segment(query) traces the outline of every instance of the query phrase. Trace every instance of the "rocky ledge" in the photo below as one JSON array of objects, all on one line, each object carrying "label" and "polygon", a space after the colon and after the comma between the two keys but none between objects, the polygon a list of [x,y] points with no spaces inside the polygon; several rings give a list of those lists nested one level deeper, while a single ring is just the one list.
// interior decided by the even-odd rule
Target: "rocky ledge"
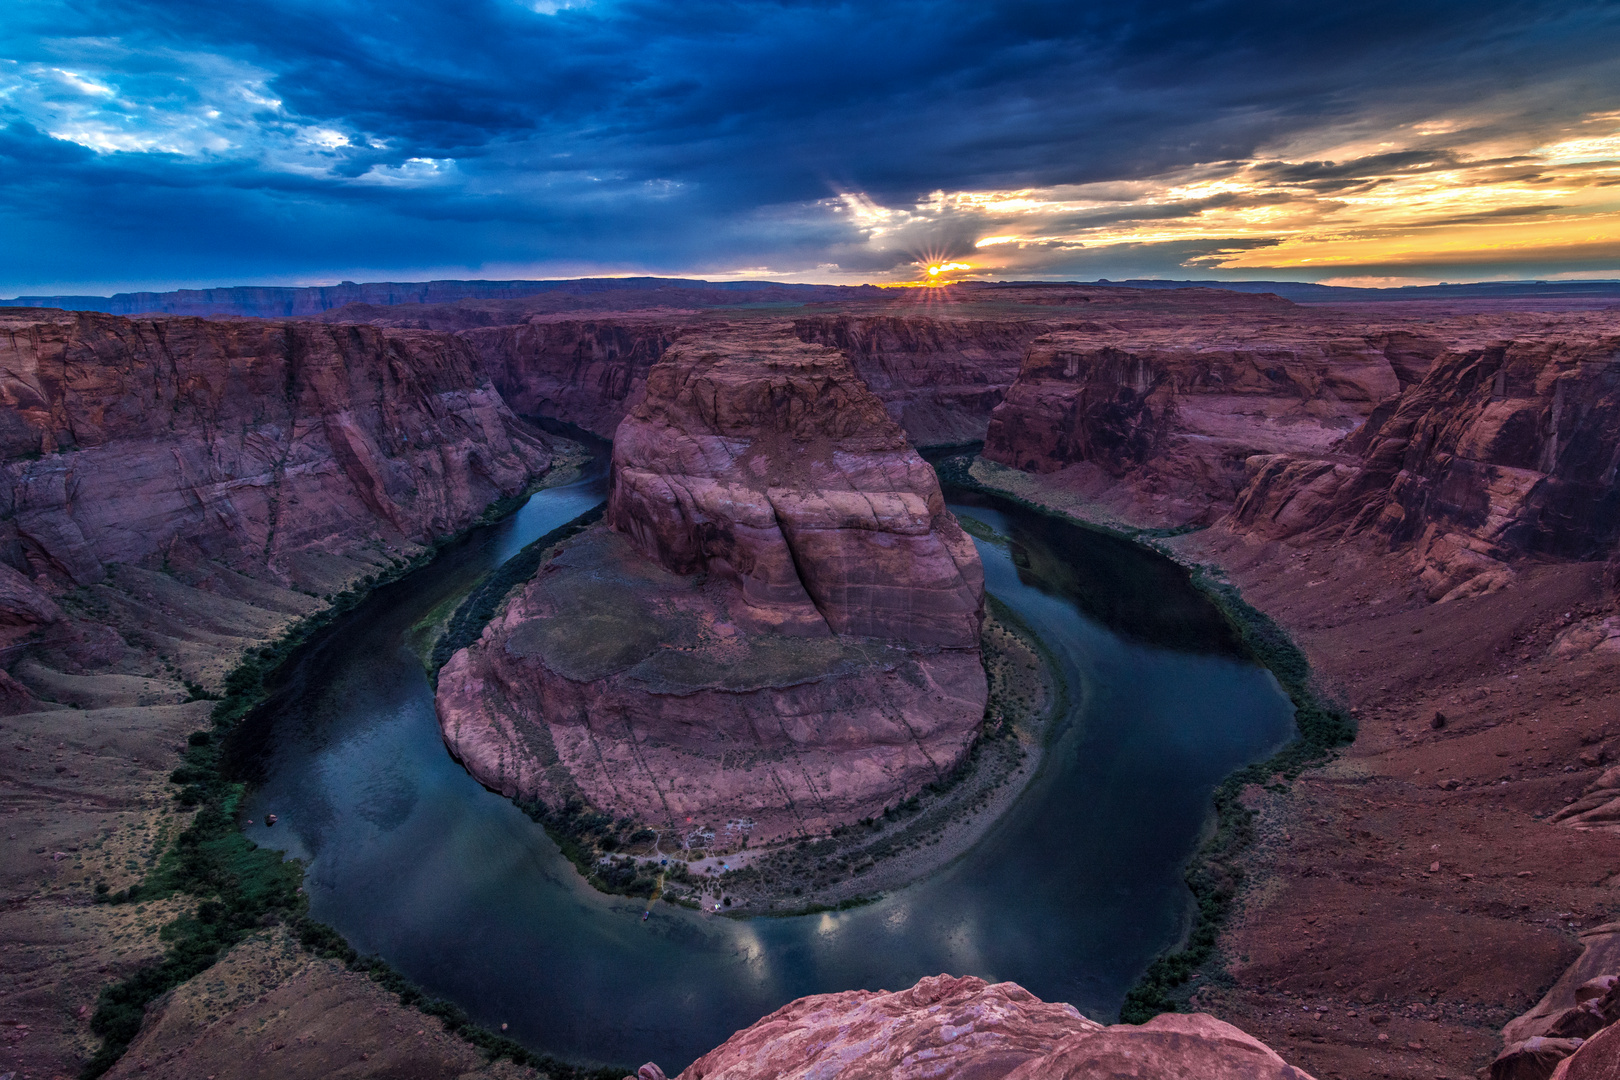
[{"label": "rocky ledge", "polygon": [[437,710],[451,751],[489,788],[555,809],[573,804],[674,831],[682,844],[715,847],[821,833],[875,814],[947,775],[964,757],[982,721],[988,692],[979,653],[983,571],[972,543],[945,507],[936,478],[841,353],[780,334],[737,334],[684,339],[649,372],[646,397],[617,429],[607,522],[564,544],[470,647],[455,654],[440,672]]},{"label": "rocky ledge", "polygon": [[[843,1080],[934,1080],[1088,1080],[1099,1077],[1197,1078],[1201,1080],[1311,1080],[1308,1075],[1244,1032],[1205,1014],[1164,1014],[1143,1025],[1105,1026],[1082,1016],[1072,1005],[1044,1002],[1013,982],[990,984],[979,978],[927,977],[905,992],[855,991],[803,997],[738,1033],[680,1073],[677,1080],[801,1080],[836,1076]],[[634,1080],[664,1080],[663,1070],[649,1062]]]}]

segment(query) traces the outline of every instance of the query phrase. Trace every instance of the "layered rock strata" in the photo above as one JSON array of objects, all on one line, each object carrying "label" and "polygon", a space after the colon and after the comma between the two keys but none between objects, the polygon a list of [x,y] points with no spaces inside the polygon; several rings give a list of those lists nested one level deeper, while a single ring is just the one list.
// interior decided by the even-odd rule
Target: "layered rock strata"
[{"label": "layered rock strata", "polygon": [[[1027,320],[875,314],[814,316],[792,320],[792,331],[801,341],[841,349],[849,357],[857,373],[916,445],[941,445],[982,440],[992,411],[1016,376],[1027,342],[1052,328],[1052,323]],[[674,312],[593,319],[536,317],[520,324],[463,330],[460,335],[472,345],[501,395],[519,414],[561,419],[607,438],[644,395],[647,373],[682,335],[725,332],[724,322]]]},{"label": "layered rock strata", "polygon": [[[476,521],[493,499],[519,493],[554,459],[553,443],[521,422],[500,401],[466,344],[449,335],[352,327],[10,311],[0,313],[0,592],[0,698],[9,749],[0,758],[0,808],[9,823],[0,851],[0,945],[7,957],[7,1030],[35,1035],[7,1041],[0,1075],[77,1075],[100,1036],[88,1028],[101,992],[166,952],[165,924],[197,902],[179,897],[150,904],[89,904],[93,881],[117,892],[140,881],[189,822],[169,778],[191,733],[209,729],[215,694],[243,658],[327,607],[326,597],[398,570],[435,540]],[[197,1037],[175,1023],[192,991],[197,1023],[226,1011],[201,979],[154,1007],[143,1050],[168,1055]],[[339,994],[318,995],[327,1029],[353,1036],[373,1014],[395,1006],[362,980]],[[374,1057],[373,1067],[419,1076],[476,1068],[476,1053],[418,1044]],[[153,1064],[143,1075],[210,1075],[251,1059],[223,1026],[206,1037],[210,1064]],[[285,1021],[303,1038],[312,1012],[295,1009],[248,1022],[268,1044],[293,1040],[273,1033]],[[252,1000],[276,985],[274,971],[254,971]],[[281,989],[295,1004],[315,1000],[297,983]],[[140,1055],[121,1067],[133,1075],[148,1064]]]},{"label": "layered rock strata", "polygon": [[1526,554],[1586,560],[1607,557],[1620,536],[1620,500],[1615,483],[1616,462],[1620,460],[1620,393],[1614,377],[1620,337],[1572,325],[1529,339],[1453,350],[1440,357],[1423,380],[1381,404],[1364,426],[1325,455],[1269,455],[1250,462],[1251,477],[1233,512],[1235,526],[1276,538],[1321,529],[1342,537],[1369,536],[1388,548],[1412,548],[1428,599],[1444,600],[1491,591],[1510,580],[1512,560]]},{"label": "layered rock strata", "polygon": [[983,440],[992,410],[1001,402],[1017,374],[1028,342],[1052,328],[1050,323],[1026,320],[982,318],[945,318],[909,315],[874,314],[870,315],[825,315],[796,319],[792,328],[801,341],[838,348],[849,356],[858,374],[917,445],[950,445]]},{"label": "layered rock strata", "polygon": [[560,419],[609,439],[627,412],[642,399],[647,373],[692,320],[668,315],[650,318],[568,319],[535,319],[523,324],[466,330],[459,335],[478,353],[484,368],[508,404],[520,414]]},{"label": "layered rock strata", "polygon": [[470,648],[457,653],[440,673],[438,708],[447,743],[476,777],[501,792],[558,806],[576,798],[602,811],[681,829],[729,825],[758,839],[819,832],[875,813],[949,772],[964,755],[982,719],[987,688],[979,657],[983,572],[971,541],[946,509],[935,476],[841,354],[778,334],[735,335],[684,339],[649,373],[646,400],[619,425],[606,524],[566,544]]},{"label": "layered rock strata", "polygon": [[1303,320],[1274,326],[1203,327],[1123,329],[1108,325],[1047,335],[1032,342],[1015,382],[990,418],[983,456],[993,461],[1037,474],[1066,470],[1063,480],[1113,504],[1113,509],[1155,524],[1209,523],[1227,512],[1247,480],[1246,461],[1261,453],[1321,454],[1360,425],[1377,407],[1422,374],[1443,344],[1405,331],[1355,335]]},{"label": "layered rock strata", "polygon": [[[471,524],[493,499],[517,492],[552,460],[546,437],[519,422],[480,373],[473,350],[453,336],[423,332],[182,318],[132,320],[92,313],[6,312],[0,327],[0,559],[26,576],[88,587],[105,579],[109,563],[138,563],[179,542],[239,570],[289,583],[321,579],[320,561],[368,544],[421,545]],[[12,616],[32,620],[44,609],[8,576]]]},{"label": "layered rock strata", "polygon": [[[681,1072],[677,1080],[799,1080],[835,1076],[845,1080],[1090,1080],[1102,1077],[1183,1078],[1202,1080],[1310,1080],[1309,1076],[1239,1029],[1203,1014],[1165,1014],[1144,1025],[1103,1025],[1085,1018],[1072,1005],[1045,1003],[1015,983],[943,976],[925,978],[905,992],[852,991],[801,998],[740,1032]],[[663,1073],[653,1064],[640,1069],[640,1080],[657,1080]]]}]

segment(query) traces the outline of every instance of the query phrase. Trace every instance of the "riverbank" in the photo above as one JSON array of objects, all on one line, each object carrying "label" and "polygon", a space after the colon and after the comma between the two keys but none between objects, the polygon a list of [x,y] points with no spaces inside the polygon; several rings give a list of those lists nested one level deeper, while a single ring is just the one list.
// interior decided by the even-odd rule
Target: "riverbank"
[{"label": "riverbank", "polygon": [[[1580,934],[1612,919],[1620,836],[1556,826],[1548,819],[1620,754],[1620,677],[1615,656],[1592,647],[1580,631],[1611,616],[1615,605],[1596,564],[1526,564],[1514,585],[1493,595],[1430,604],[1403,557],[1342,543],[1258,544],[1217,525],[1196,533],[1145,541],[1233,589],[1295,640],[1317,679],[1358,721],[1355,741],[1286,785],[1249,784],[1237,796],[1250,815],[1231,907],[1206,961],[1174,996],[1242,1027],[1319,1077],[1462,1078],[1485,1066],[1501,1047],[1500,1027],[1539,997],[1581,951]],[[1039,478],[1020,474],[1014,493],[1038,502]],[[1052,508],[1078,517],[1086,509],[1060,492]],[[992,485],[1005,470],[975,466],[974,472]]]},{"label": "riverbank", "polygon": [[990,691],[983,730],[958,769],[872,819],[836,829],[831,835],[796,839],[767,846],[750,846],[744,829],[715,836],[666,827],[658,823],[619,820],[575,806],[556,810],[518,801],[518,805],[546,830],[583,878],[600,892],[667,902],[732,916],[789,915],[854,906],[928,876],[972,848],[1016,800],[1042,763],[1050,722],[1064,710],[1067,691],[1039,640],[1010,610],[990,596],[980,644]]},{"label": "riverbank", "polygon": [[[1250,787],[1280,792],[1304,770],[1332,761],[1337,748],[1353,740],[1356,726],[1344,707],[1325,701],[1313,677],[1308,660],[1274,621],[1245,601],[1240,591],[1222,579],[1219,569],[1178,557],[1168,538],[1185,536],[1197,530],[1137,528],[1068,491],[1055,491],[1048,497],[1038,478],[976,457],[969,462],[959,458],[947,466],[958,484],[1003,496],[1043,512],[1144,543],[1188,567],[1192,584],[1215,604],[1236,632],[1251,660],[1269,669],[1294,705],[1296,738],[1268,758],[1234,771],[1213,792],[1212,818],[1205,839],[1189,861],[1185,879],[1195,901],[1186,931],[1175,948],[1152,961],[1121,1007],[1121,1020],[1140,1024],[1163,1012],[1181,1011],[1188,1003],[1195,981],[1224,974],[1224,962],[1217,949],[1219,935],[1230,919],[1244,884],[1242,858],[1254,839],[1254,812],[1243,797]],[[1103,520],[1093,522],[1081,515],[1094,512]]]},{"label": "riverbank", "polygon": [[[232,809],[242,790],[219,773],[220,740],[261,695],[265,678],[304,640],[378,588],[422,566],[456,536],[430,544],[390,548],[379,541],[318,562],[323,578],[306,592],[269,584],[175,552],[158,571],[118,566],[107,583],[64,598],[62,605],[75,620],[70,634],[35,648],[50,670],[85,671],[55,678],[54,703],[2,722],[19,751],[6,760],[9,828],[0,937],[8,942],[9,982],[0,1000],[24,1037],[0,1049],[0,1067],[35,1076],[74,1072],[89,1057],[95,1073],[108,1069],[140,1027],[148,1002],[211,966],[267,915],[288,921],[303,910],[295,873],[283,872],[279,854],[258,851],[238,832]],[[588,454],[564,451],[531,490],[571,479]],[[522,503],[522,496],[498,501],[460,535],[492,522]],[[211,872],[223,872],[233,896],[224,896]],[[380,1002],[397,1002],[379,987]]]},{"label": "riverbank", "polygon": [[845,907],[932,875],[975,846],[1010,808],[1042,765],[1052,721],[1065,710],[1068,692],[1036,636],[992,596],[981,639],[990,693],[983,732],[956,773],[866,823],[848,826],[827,837],[706,857],[686,864],[688,882],[665,889],[669,898],[738,916],[794,914]]}]

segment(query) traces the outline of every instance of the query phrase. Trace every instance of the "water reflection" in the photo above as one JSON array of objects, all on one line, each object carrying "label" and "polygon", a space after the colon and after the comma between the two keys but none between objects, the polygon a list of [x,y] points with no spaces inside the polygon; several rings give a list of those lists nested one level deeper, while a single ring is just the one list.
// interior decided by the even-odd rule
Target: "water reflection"
[{"label": "water reflection", "polygon": [[[1038,995],[1108,1017],[1149,958],[1179,934],[1190,902],[1179,870],[1205,818],[1210,791],[1221,776],[1279,743],[1290,732],[1290,708],[1267,673],[1222,654],[1230,648],[1185,582],[1129,545],[1097,553],[1097,536],[984,500],[961,507],[1016,543],[1022,568],[1008,545],[979,541],[989,589],[1043,635],[1070,689],[1068,712],[1029,791],[979,846],[931,879],[865,908],[796,918],[739,922],[661,905],[642,923],[643,903],[601,896],[583,884],[546,836],[505,799],[484,790],[449,758],[439,738],[428,680],[411,645],[413,624],[467,590],[485,570],[602,499],[601,478],[536,495],[517,515],[371,600],[301,658],[240,746],[258,782],[247,817],[280,814],[282,825],[250,829],[254,839],[308,860],[312,910],[364,952],[379,953],[417,983],[537,1048],[581,1060],[627,1064],[656,1059],[671,1073],[752,1021],[802,994],[866,987],[896,989],[940,971],[1019,981]],[[1135,642],[1108,628],[1123,612],[1173,630],[1170,649]],[[1095,586],[1100,577],[1149,583],[1144,597]],[[1087,560],[1113,568],[1101,576]]]}]

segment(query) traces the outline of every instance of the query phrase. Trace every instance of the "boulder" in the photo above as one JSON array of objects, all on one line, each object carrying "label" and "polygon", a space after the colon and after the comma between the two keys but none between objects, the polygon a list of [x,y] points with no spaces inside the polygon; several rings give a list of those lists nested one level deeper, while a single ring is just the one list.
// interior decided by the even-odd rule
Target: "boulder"
[{"label": "boulder", "polygon": [[1554,1080],[1611,1080],[1620,1074],[1620,1027],[1611,1026],[1584,1041],[1574,1052],[1560,1061],[1551,1075]]},{"label": "boulder", "polygon": [[1489,1065],[1489,1080],[1550,1080],[1561,1062],[1579,1049],[1584,1041],[1579,1038],[1552,1038],[1537,1036],[1507,1046]]}]

